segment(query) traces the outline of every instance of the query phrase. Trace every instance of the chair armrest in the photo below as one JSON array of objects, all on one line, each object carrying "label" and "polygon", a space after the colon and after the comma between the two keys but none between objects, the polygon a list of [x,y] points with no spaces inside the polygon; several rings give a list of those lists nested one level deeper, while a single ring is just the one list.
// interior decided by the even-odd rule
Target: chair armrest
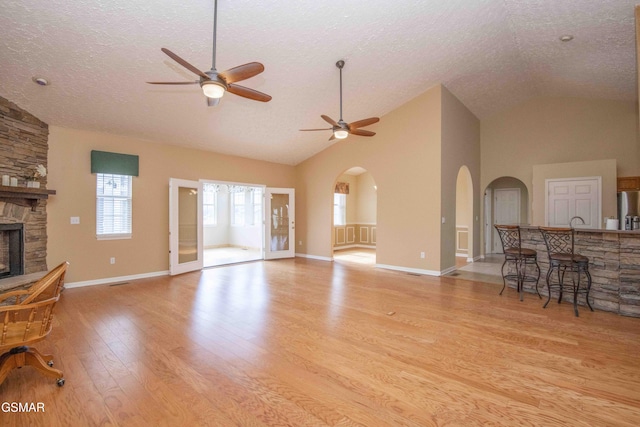
[{"label": "chair armrest", "polygon": [[21,303],[18,301],[20,296],[24,296],[25,297],[29,295],[30,294],[29,290],[15,290],[17,291],[12,291],[1,294],[0,295],[0,305],[5,305],[7,304],[2,304],[10,298],[15,297],[17,297],[15,301],[11,302],[10,305],[13,305]]}]

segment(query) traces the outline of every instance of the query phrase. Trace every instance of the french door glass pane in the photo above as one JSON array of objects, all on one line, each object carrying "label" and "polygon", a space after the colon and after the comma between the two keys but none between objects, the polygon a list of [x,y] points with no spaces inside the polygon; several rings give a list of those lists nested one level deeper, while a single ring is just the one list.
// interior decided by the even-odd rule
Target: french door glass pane
[{"label": "french door glass pane", "polygon": [[179,187],[178,192],[179,211],[178,214],[178,238],[179,248],[178,263],[182,264],[188,262],[197,261],[198,257],[198,253],[197,211],[198,207],[197,200],[197,190],[192,188],[183,187]]}]

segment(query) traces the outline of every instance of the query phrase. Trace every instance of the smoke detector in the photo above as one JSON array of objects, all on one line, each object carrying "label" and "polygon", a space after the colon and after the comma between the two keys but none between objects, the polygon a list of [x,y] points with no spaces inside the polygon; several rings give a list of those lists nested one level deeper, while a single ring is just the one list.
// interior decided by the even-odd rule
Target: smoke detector
[{"label": "smoke detector", "polygon": [[48,80],[42,77],[34,77],[33,76],[32,81],[41,86],[45,86],[49,85],[49,84]]}]

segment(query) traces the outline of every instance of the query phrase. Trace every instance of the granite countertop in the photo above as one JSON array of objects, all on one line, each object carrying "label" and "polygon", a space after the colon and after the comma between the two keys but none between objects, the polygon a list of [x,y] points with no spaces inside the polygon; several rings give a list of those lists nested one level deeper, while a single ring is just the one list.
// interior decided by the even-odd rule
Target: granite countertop
[{"label": "granite countertop", "polygon": [[[640,230],[620,230],[598,229],[575,228],[576,233],[577,232],[605,233],[627,234],[636,235],[640,235]],[[520,227],[524,229],[536,229],[540,226],[526,224],[521,224]]]}]

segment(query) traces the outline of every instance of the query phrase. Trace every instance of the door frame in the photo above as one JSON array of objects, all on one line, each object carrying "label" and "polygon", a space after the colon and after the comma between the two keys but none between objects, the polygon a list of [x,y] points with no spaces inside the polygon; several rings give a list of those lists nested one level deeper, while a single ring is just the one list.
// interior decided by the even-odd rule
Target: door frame
[{"label": "door frame", "polygon": [[484,211],[485,233],[485,255],[493,253],[492,230],[492,224],[493,220],[492,213],[492,188],[486,188],[484,195]]}]

